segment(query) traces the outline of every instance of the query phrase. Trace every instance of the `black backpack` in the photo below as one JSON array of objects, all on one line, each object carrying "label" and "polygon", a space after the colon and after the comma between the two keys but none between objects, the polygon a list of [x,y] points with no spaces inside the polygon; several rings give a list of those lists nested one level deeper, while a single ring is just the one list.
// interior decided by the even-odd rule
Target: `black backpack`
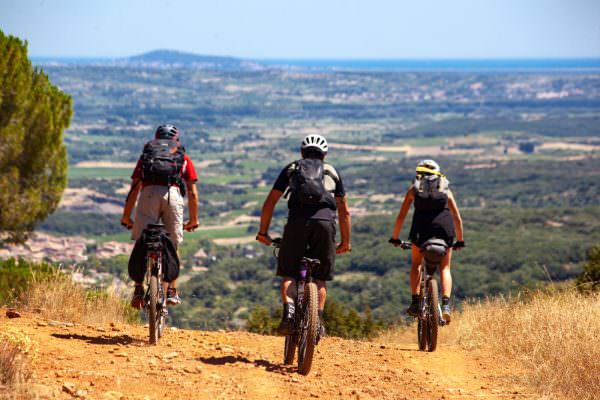
[{"label": "black backpack", "polygon": [[181,186],[182,179],[181,176],[183,168],[185,151],[184,147],[178,142],[174,140],[164,139],[158,139],[147,142],[144,147],[141,159],[142,175],[142,179],[147,182],[164,185],[170,185],[174,183]]},{"label": "black backpack", "polygon": [[295,162],[291,170],[289,177],[289,191],[298,202],[302,205],[318,205],[324,203],[328,203],[331,196],[327,191],[324,185],[324,165],[322,160],[318,159],[302,159]]}]

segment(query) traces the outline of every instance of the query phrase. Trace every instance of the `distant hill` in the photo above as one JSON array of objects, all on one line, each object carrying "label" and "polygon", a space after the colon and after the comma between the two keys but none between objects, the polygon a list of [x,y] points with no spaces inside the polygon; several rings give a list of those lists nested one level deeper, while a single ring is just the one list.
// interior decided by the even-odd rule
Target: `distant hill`
[{"label": "distant hill", "polygon": [[235,71],[236,70],[261,70],[267,68],[265,64],[250,60],[226,56],[201,55],[173,50],[164,49],[160,49],[138,55],[122,58],[114,58],[46,57],[32,57],[33,64],[44,66],[83,66],[87,65],[98,66],[115,66],[136,67],[159,68],[181,68],[223,70]]},{"label": "distant hill", "polygon": [[172,50],[156,50],[139,55],[134,56],[121,60],[126,63],[150,66],[181,66],[212,69],[258,69],[262,67],[261,64],[252,61],[226,56],[219,56],[201,55]]}]

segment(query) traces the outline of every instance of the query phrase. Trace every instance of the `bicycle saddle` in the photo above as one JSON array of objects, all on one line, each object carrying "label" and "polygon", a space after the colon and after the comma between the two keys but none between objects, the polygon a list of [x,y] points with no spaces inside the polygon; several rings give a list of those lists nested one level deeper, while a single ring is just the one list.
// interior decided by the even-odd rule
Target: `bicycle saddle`
[{"label": "bicycle saddle", "polygon": [[303,257],[301,260],[301,262],[305,262],[310,265],[315,266],[317,266],[321,264],[320,260],[316,259],[312,259],[307,257]]},{"label": "bicycle saddle", "polygon": [[158,229],[166,227],[163,225],[165,224],[159,223],[157,224],[148,224],[146,227],[146,229]]}]

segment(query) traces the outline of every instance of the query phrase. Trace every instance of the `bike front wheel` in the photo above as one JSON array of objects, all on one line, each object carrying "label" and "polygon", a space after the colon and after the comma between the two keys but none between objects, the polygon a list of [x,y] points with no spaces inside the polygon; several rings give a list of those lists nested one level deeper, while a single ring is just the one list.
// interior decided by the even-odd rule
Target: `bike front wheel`
[{"label": "bike front wheel", "polygon": [[438,332],[440,317],[440,315],[438,285],[436,279],[430,279],[427,286],[428,292],[428,302],[427,306],[428,310],[427,321],[427,338],[428,346],[427,350],[431,352],[435,351],[437,346]]},{"label": "bike front wheel", "polygon": [[158,278],[155,276],[151,276],[149,282],[149,297],[148,306],[149,328],[149,340],[150,344],[157,344],[159,337],[159,328],[160,330],[159,318],[161,318],[160,313],[158,309]]},{"label": "bike front wheel", "polygon": [[304,303],[302,306],[303,310],[300,340],[298,346],[298,372],[303,375],[307,375],[310,371],[312,364],[314,351],[317,338],[318,324],[318,290],[315,283],[311,282],[306,284],[305,289]]}]

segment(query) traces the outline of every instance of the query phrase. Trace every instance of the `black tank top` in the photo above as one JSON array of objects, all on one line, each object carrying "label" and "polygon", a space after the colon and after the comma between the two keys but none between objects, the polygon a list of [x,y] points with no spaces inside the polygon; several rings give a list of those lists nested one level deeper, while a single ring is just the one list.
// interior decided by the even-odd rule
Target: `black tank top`
[{"label": "black tank top", "polygon": [[413,188],[415,210],[413,215],[413,219],[409,236],[413,242],[420,244],[430,238],[435,237],[445,240],[450,244],[455,235],[455,229],[451,214],[448,205],[448,193],[440,192],[433,193],[430,197],[425,198],[418,195],[417,191]]}]

